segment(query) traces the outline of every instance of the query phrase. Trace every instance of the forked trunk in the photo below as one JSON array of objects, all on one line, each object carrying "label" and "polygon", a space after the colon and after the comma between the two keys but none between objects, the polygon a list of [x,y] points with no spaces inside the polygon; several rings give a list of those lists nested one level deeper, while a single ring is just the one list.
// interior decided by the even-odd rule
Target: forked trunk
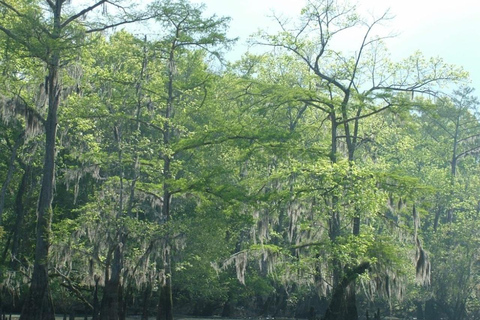
[{"label": "forked trunk", "polygon": [[369,263],[366,262],[359,265],[353,269],[346,272],[342,280],[334,289],[332,297],[323,319],[326,320],[358,320],[358,314],[356,306],[355,284],[355,280],[369,268]]}]

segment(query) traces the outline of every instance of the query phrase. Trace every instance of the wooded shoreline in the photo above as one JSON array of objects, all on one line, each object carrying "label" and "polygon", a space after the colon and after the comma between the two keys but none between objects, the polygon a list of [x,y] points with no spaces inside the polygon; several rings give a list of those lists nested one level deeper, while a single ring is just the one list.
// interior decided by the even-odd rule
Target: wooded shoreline
[{"label": "wooded shoreline", "polygon": [[273,15],[278,30],[260,30],[249,39],[251,45],[263,48],[261,53],[246,52],[238,61],[226,61],[223,56],[237,40],[228,36],[229,17],[207,15],[204,6],[184,0],[152,0],[140,7],[135,0],[0,0],[0,269],[0,310],[21,314],[19,320],[56,320],[55,313],[90,314],[93,320],[127,320],[129,314],[140,314],[142,319],[173,320],[175,314],[209,317],[266,319],[359,320],[387,315],[425,320],[480,320],[480,111],[475,89],[469,86],[468,70],[417,51],[395,62],[387,46],[392,34],[385,26],[393,18],[388,11],[374,15],[345,0],[311,0],[292,20]]}]

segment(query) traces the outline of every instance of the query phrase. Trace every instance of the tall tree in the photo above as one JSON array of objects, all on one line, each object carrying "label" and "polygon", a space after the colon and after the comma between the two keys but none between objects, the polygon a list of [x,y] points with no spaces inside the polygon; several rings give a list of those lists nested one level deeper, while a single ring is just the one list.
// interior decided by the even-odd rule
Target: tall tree
[{"label": "tall tree", "polygon": [[[439,59],[426,60],[418,53],[392,67],[392,62],[388,60],[382,40],[388,37],[372,36],[376,26],[389,19],[388,12],[372,20],[363,19],[354,7],[343,1],[330,0],[310,1],[302,11],[302,16],[298,25],[291,27],[279,18],[277,20],[282,31],[275,35],[261,34],[257,43],[282,49],[291,54],[304,63],[313,76],[306,79],[313,84],[303,93],[296,91],[296,100],[304,102],[310,106],[324,112],[330,124],[330,159],[332,164],[338,164],[343,157],[353,165],[356,151],[362,141],[360,134],[362,121],[385,110],[397,107],[408,107],[410,103],[403,93],[434,94],[436,85],[460,79],[464,76],[461,70],[447,66]],[[327,320],[342,319],[358,319],[355,303],[355,279],[368,269],[363,263],[349,266],[334,258],[333,262],[333,293],[331,303],[325,315]],[[343,239],[345,218],[341,214],[340,195],[332,194],[330,201],[329,237],[334,245]],[[350,48],[355,54],[345,53],[332,47],[349,29],[359,30],[362,34],[359,38],[356,47]],[[355,209],[352,219],[352,235],[360,236],[362,211]]]},{"label": "tall tree", "polygon": [[44,64],[45,68],[45,84],[44,88],[47,99],[47,115],[44,121],[45,137],[45,149],[42,182],[37,211],[37,233],[34,266],[29,294],[25,301],[21,316],[22,319],[54,319],[53,305],[50,294],[48,275],[48,262],[50,241],[52,210],[52,202],[54,194],[56,142],[58,119],[58,110],[65,93],[61,79],[61,68],[70,62],[76,53],[76,49],[84,43],[85,34],[110,28],[115,25],[131,22],[132,16],[126,13],[117,21],[112,24],[104,24],[98,19],[96,25],[90,26],[86,25],[88,20],[81,20],[89,13],[103,7],[104,11],[109,5],[120,9],[121,1],[92,1],[82,8],[70,7],[67,0],[35,1],[1,1],[0,6],[4,12],[0,26],[0,30],[25,51],[28,55]]},{"label": "tall tree", "polygon": [[[186,84],[192,88],[201,87],[206,79],[186,79],[187,83],[182,85],[180,81],[179,62],[183,60],[188,50],[203,50],[211,55],[220,57],[219,47],[226,46],[232,41],[226,37],[226,29],[229,19],[213,17],[203,18],[202,13],[203,7],[192,5],[183,0],[178,1],[154,2],[151,7],[152,11],[156,12],[157,20],[164,29],[164,34],[160,35],[158,46],[166,65],[165,98],[155,100],[157,111],[164,119],[161,125],[162,141],[159,141],[161,146],[160,158],[163,163],[162,174],[163,185],[161,193],[162,205],[161,214],[168,229],[172,219],[172,201],[174,194],[179,192],[173,186],[176,179],[174,165],[176,157],[180,157],[179,151],[174,150],[174,144],[182,136],[177,133],[181,129],[175,125],[175,115],[181,111],[184,92],[189,87],[182,87]],[[165,240],[164,251],[162,284],[160,288],[160,298],[157,319],[164,319],[169,320],[173,319],[172,280],[172,237],[167,235]]]},{"label": "tall tree", "polygon": [[[422,124],[420,133],[424,138],[423,150],[429,154],[432,159],[430,168],[425,168],[422,176],[425,181],[435,187],[432,204],[428,209],[428,223],[423,227],[428,236],[428,244],[433,254],[432,263],[433,270],[431,287],[432,295],[424,306],[426,319],[434,319],[442,316],[451,319],[466,319],[476,310],[475,306],[471,303],[477,281],[474,276],[477,269],[475,260],[478,237],[476,230],[478,223],[477,219],[479,210],[476,195],[478,191],[478,170],[479,140],[478,101],[472,94],[474,90],[465,86],[453,92],[452,97],[443,97],[430,106],[419,109],[417,115]],[[447,286],[450,290],[443,290]]]},{"label": "tall tree", "polygon": [[[450,198],[451,203],[457,195],[454,194],[459,173],[458,171],[461,166],[461,160],[469,156],[476,156],[480,150],[478,114],[478,99],[473,96],[473,88],[463,87],[454,91],[452,97],[445,97],[437,99],[436,103],[428,108],[420,109],[419,111],[425,121],[426,126],[425,130],[432,139],[436,140],[446,148],[448,148],[451,193]],[[445,217],[448,222],[452,222],[454,218],[454,208],[449,207],[446,212]],[[434,222],[434,230],[438,225],[441,212],[437,212]]]}]

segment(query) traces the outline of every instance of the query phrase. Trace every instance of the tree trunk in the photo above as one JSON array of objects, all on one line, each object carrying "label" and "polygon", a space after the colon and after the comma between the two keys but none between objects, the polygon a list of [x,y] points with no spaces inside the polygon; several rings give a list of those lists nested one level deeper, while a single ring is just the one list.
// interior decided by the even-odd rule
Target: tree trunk
[{"label": "tree trunk", "polygon": [[22,320],[54,320],[55,318],[52,299],[51,298],[48,277],[48,273],[46,264],[36,263],[34,267],[34,271],[31,284],[30,285],[30,290],[25,301],[20,318]]},{"label": "tree trunk", "polygon": [[150,300],[152,293],[152,286],[150,282],[149,283],[148,282],[144,291],[144,295],[142,311],[141,320],[148,320],[149,314],[149,310]]},{"label": "tree trunk", "polygon": [[[440,318],[440,314],[437,311],[436,305],[437,303],[433,297],[425,302],[424,310],[422,304],[418,302],[417,304],[419,305],[418,309],[417,318],[420,320],[424,319],[427,320],[436,320]],[[457,316],[462,315],[461,314],[461,312],[455,312],[456,317]],[[461,319],[461,317],[459,318],[456,319]]]},{"label": "tree trunk", "polygon": [[95,285],[93,297],[93,309],[92,320],[99,320],[99,312],[100,312],[99,308],[98,289],[100,279],[99,275],[94,277]]},{"label": "tree trunk", "polygon": [[157,314],[157,320],[173,320],[173,301],[172,296],[171,281],[167,279],[170,278],[167,276],[165,283],[161,286],[160,291],[158,307]]},{"label": "tree trunk", "polygon": [[127,314],[127,304],[131,296],[131,289],[127,284],[126,286],[124,282],[123,286],[121,283],[119,290],[119,303],[120,307],[119,316],[119,320],[126,320]]},{"label": "tree trunk", "polygon": [[[416,315],[418,320],[423,320],[425,319],[424,314],[423,303],[422,303],[418,301],[416,303]],[[430,319],[428,320],[433,320],[431,319]]]},{"label": "tree trunk", "polygon": [[171,274],[172,274],[171,265],[171,257],[170,248],[168,244],[168,240],[167,238],[166,250],[164,260],[164,278],[161,285],[160,290],[158,306],[157,313],[157,320],[173,320],[173,300]]},{"label": "tree trunk", "polygon": [[120,280],[122,261],[122,257],[121,246],[117,245],[116,249],[114,251],[114,256],[111,268],[111,277],[106,279],[104,291],[101,304],[100,316],[100,320],[119,320],[120,302],[119,300],[120,296],[121,285]]},{"label": "tree trunk", "polygon": [[119,293],[120,285],[118,280],[113,278],[108,280],[105,284],[104,291],[101,304],[100,316],[100,320],[119,320]]},{"label": "tree trunk", "polygon": [[[170,190],[170,184],[169,180],[172,179],[171,168],[171,163],[172,159],[169,154],[162,155],[164,161],[163,170],[164,179],[163,188],[163,195],[162,214],[167,224],[167,232],[165,244],[164,262],[163,260],[165,276],[160,291],[158,307],[157,320],[173,320],[172,278],[171,259],[171,247],[170,243],[171,239],[170,229],[171,213],[170,208],[172,197]],[[166,149],[171,146],[171,139],[173,134],[170,122],[173,117],[174,91],[173,87],[174,77],[174,68],[175,62],[174,55],[176,47],[175,40],[170,50],[169,63],[167,90],[168,94],[165,112],[165,116],[166,120],[163,127],[163,144]]]},{"label": "tree trunk", "polygon": [[[48,278],[48,258],[49,254],[53,196],[55,179],[55,153],[57,126],[57,113],[60,101],[60,95],[61,89],[59,83],[59,52],[52,54],[51,60],[48,66],[49,71],[48,80],[48,114],[45,126],[45,150],[42,182],[37,211],[37,221],[36,228],[37,230],[34,266],[30,289],[21,313],[20,320],[53,320],[55,319]],[[54,16],[59,25],[60,14]]]},{"label": "tree trunk", "polygon": [[334,289],[330,303],[325,313],[324,320],[358,320],[358,315],[355,298],[355,286],[353,285],[358,276],[366,271],[369,267],[369,263],[366,262],[359,265],[353,269],[346,272],[342,280]]},{"label": "tree trunk", "polygon": [[1,288],[0,291],[0,319],[5,319],[5,315],[3,309],[3,288]]},{"label": "tree trunk", "polygon": [[30,166],[26,166],[25,171],[23,174],[21,182],[18,189],[15,201],[15,214],[16,216],[15,227],[13,231],[12,247],[11,254],[11,267],[13,270],[17,270],[19,266],[20,261],[18,256],[19,252],[20,244],[20,240],[24,218],[24,212],[23,197],[27,189],[28,179],[31,170]]}]

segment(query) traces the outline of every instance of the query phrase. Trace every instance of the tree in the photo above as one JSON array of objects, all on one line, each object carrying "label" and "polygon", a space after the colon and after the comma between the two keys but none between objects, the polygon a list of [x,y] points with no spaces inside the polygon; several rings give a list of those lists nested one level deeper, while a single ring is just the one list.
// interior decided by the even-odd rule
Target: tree
[{"label": "tree", "polygon": [[[282,49],[304,62],[312,76],[306,78],[312,84],[303,86],[309,89],[295,91],[293,98],[323,112],[330,123],[330,159],[333,165],[339,163],[342,155],[351,163],[356,160],[355,153],[363,140],[360,136],[362,121],[388,109],[409,107],[411,103],[404,93],[435,94],[435,85],[458,80],[464,76],[461,70],[446,65],[439,59],[426,60],[418,53],[395,65],[386,58],[382,40],[386,38],[372,36],[373,30],[384,21],[388,20],[388,12],[369,21],[360,17],[354,7],[340,1],[324,0],[326,1],[311,1],[303,10],[299,25],[291,28],[278,17],[277,20],[282,31],[276,35],[261,34],[257,43]],[[362,273],[367,270],[362,263],[351,266],[345,265],[339,260],[333,259],[333,294],[330,307],[325,315],[327,319],[358,319],[355,303],[354,279],[361,274],[349,274],[357,270]],[[341,195],[332,194],[330,199],[329,238],[335,245],[343,236],[343,220],[339,208]],[[364,34],[360,37],[354,54],[350,55],[332,48],[333,40],[340,40],[342,34],[349,29],[359,30]],[[360,235],[362,212],[354,209],[352,233],[355,237]],[[337,295],[338,290],[344,293]]]},{"label": "tree", "polygon": [[[69,109],[71,120],[67,130],[86,129],[82,136],[93,143],[81,153],[78,159],[81,166],[98,166],[102,173],[102,188],[95,202],[84,206],[82,210],[87,215],[97,211],[104,212],[103,205],[114,209],[116,214],[114,219],[107,213],[104,220],[113,221],[110,226],[101,224],[105,231],[95,241],[109,245],[106,253],[105,286],[100,317],[118,317],[118,307],[126,302],[127,284],[137,282],[140,286],[159,277],[161,281],[159,299],[159,317],[173,318],[172,279],[176,242],[183,238],[179,232],[181,212],[190,206],[189,201],[182,199],[183,194],[206,189],[201,181],[212,174],[198,172],[196,176],[188,171],[200,170],[195,165],[183,166],[184,156],[192,163],[196,159],[194,149],[213,143],[196,140],[205,130],[200,123],[208,120],[210,86],[215,76],[209,72],[205,60],[211,55],[219,57],[218,47],[231,42],[225,36],[226,18],[202,18],[202,8],[181,2],[155,2],[149,8],[164,28],[157,41],[138,40],[127,33],[114,34],[105,44],[100,38],[94,64],[83,72],[96,80],[82,88],[83,93],[71,100],[73,109]],[[158,223],[157,236],[139,241],[128,224],[137,224],[139,219],[144,224]],[[126,257],[143,249],[142,266],[132,266]],[[152,277],[151,272],[155,271],[147,261],[154,261],[153,266],[157,266],[159,275]],[[138,282],[141,273],[149,273],[145,280]],[[113,190],[117,190],[118,197],[101,197],[106,194],[114,195]],[[179,222],[171,220],[174,213],[179,216]],[[95,141],[102,141],[101,145],[95,145]],[[92,128],[99,126],[95,133]],[[79,115],[77,109],[85,113]],[[104,157],[100,157],[96,153],[100,152]],[[173,200],[178,195],[179,200]]]},{"label": "tree", "polygon": [[[141,310],[144,320],[156,301],[158,319],[173,319],[173,303],[196,315],[210,315],[222,309],[226,317],[238,305],[249,315],[304,317],[323,312],[327,319],[358,319],[359,307],[409,315],[415,310],[426,317],[474,318],[476,313],[478,237],[478,120],[470,88],[447,99],[439,94],[438,85],[463,78],[463,71],[436,59],[426,59],[418,53],[398,63],[390,61],[382,38],[372,36],[388,15],[364,19],[350,5],[334,0],[310,1],[294,27],[277,18],[282,31],[276,35],[260,34],[258,42],[276,48],[272,53],[244,56],[241,61],[222,67],[221,50],[232,42],[225,35],[228,18],[204,17],[203,8],[184,1],[156,1],[147,8],[159,26],[156,36],[137,36],[125,31],[107,34],[97,32],[138,19],[121,2],[99,1],[77,8],[65,1],[0,1],[1,82],[0,189],[0,242],[6,246],[3,252],[4,283],[9,289],[20,290],[18,278],[31,272],[22,268],[35,258],[34,274],[22,317],[52,318],[54,300],[60,296],[57,306],[70,308],[75,302],[95,319],[124,320],[128,310]],[[41,198],[38,204],[38,232],[35,239],[34,212],[40,153],[48,146],[43,161]],[[342,38],[361,32],[351,52],[334,49]],[[113,16],[122,11],[125,15],[112,22]]]},{"label": "tree", "polygon": [[[478,100],[472,96],[473,88],[463,87],[458,90],[454,90],[452,98],[446,97],[438,99],[436,103],[429,108],[421,109],[419,111],[426,124],[425,130],[430,137],[443,145],[447,150],[441,150],[442,154],[446,152],[450,155],[449,164],[450,169],[449,171],[451,191],[450,201],[459,196],[458,194],[453,194],[457,183],[457,177],[459,168],[461,168],[461,160],[469,156],[475,156],[479,150],[479,126],[477,116]],[[445,219],[449,222],[453,222],[455,208],[447,208]],[[438,211],[434,221],[434,230],[438,226],[442,213]]]},{"label": "tree", "polygon": [[[424,141],[423,150],[429,153],[432,158],[430,168],[422,174],[426,182],[434,187],[435,192],[431,207],[429,207],[428,223],[423,227],[428,236],[428,245],[433,254],[432,263],[433,273],[431,287],[432,294],[425,305],[425,317],[430,320],[444,315],[450,319],[465,319],[478,309],[470,302],[475,293],[474,287],[477,282],[474,275],[476,268],[473,258],[478,239],[475,229],[477,224],[478,206],[476,198],[478,187],[476,162],[478,157],[478,135],[479,125],[477,117],[478,102],[472,95],[473,89],[464,87],[454,91],[453,97],[443,97],[428,107],[420,108],[417,115],[422,124],[420,131]],[[449,290],[442,289],[448,286]]]},{"label": "tree", "polygon": [[115,25],[119,25],[133,21],[132,17],[126,14],[112,24],[98,24],[89,28],[80,18],[99,8],[110,6],[118,7],[122,3],[103,0],[93,2],[75,12],[68,9],[67,1],[64,0],[24,1],[19,2],[1,1],[0,6],[5,13],[0,24],[0,30],[19,46],[30,56],[44,64],[46,71],[44,88],[47,99],[47,114],[44,120],[45,140],[45,149],[42,182],[37,211],[37,233],[34,266],[30,290],[21,315],[21,319],[54,319],[53,304],[51,300],[48,277],[48,263],[50,240],[53,195],[55,176],[55,155],[58,118],[58,112],[64,92],[61,81],[61,69],[74,56],[78,47],[82,45],[85,34],[107,29]]},{"label": "tree", "polygon": [[[156,12],[157,20],[164,29],[165,33],[158,42],[158,46],[166,65],[165,98],[158,97],[153,101],[157,112],[163,119],[161,126],[162,141],[157,141],[161,147],[159,158],[163,164],[161,180],[163,184],[161,194],[162,207],[161,215],[169,230],[173,211],[171,206],[175,193],[184,192],[183,188],[176,190],[175,183],[178,179],[175,175],[175,157],[181,157],[182,148],[175,150],[175,143],[182,139],[183,134],[179,134],[180,128],[175,123],[175,115],[181,112],[183,95],[188,89],[201,88],[207,79],[185,79],[184,85],[180,81],[182,74],[178,72],[180,66],[179,62],[183,60],[187,54],[189,48],[202,50],[215,56],[220,57],[220,52],[216,51],[219,47],[227,45],[231,42],[225,35],[226,26],[229,19],[213,17],[207,18],[202,18],[202,8],[191,5],[185,1],[168,1],[164,3],[158,2],[152,4],[151,9]],[[173,320],[172,282],[172,234],[167,234],[164,244],[163,277],[160,292],[159,311],[156,319]]]}]

